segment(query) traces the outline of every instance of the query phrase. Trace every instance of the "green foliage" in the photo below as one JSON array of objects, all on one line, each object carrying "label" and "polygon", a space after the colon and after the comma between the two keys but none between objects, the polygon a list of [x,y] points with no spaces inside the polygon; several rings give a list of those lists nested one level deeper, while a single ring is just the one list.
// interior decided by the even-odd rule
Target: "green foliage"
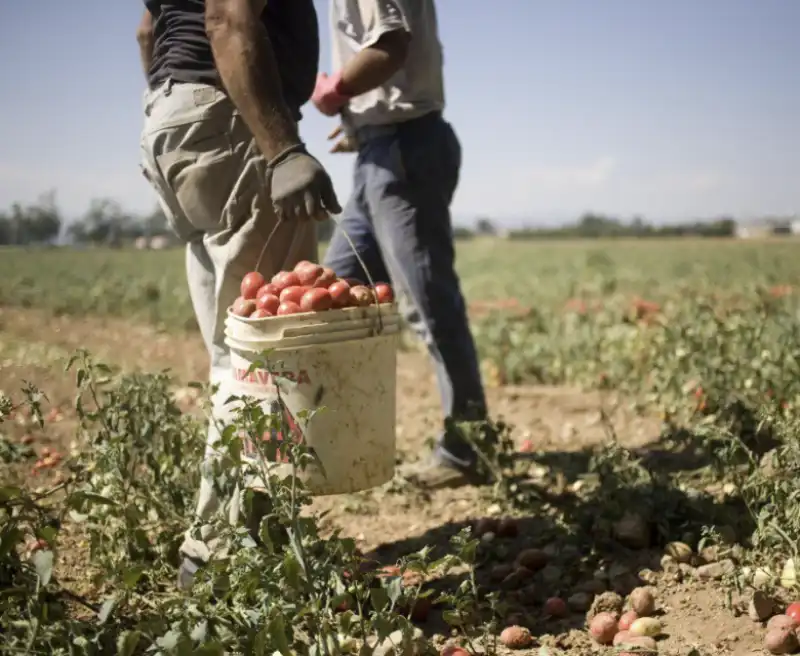
[{"label": "green foliage", "polygon": [[[76,406],[83,440],[78,456],[70,460],[71,481],[34,496],[19,487],[0,487],[0,626],[4,651],[55,654],[297,654],[301,655],[368,654],[385,642],[425,642],[414,630],[410,618],[416,604],[427,598],[444,607],[455,628],[469,641],[484,634],[496,615],[495,598],[480,595],[471,576],[458,590],[437,593],[423,587],[425,580],[472,566],[477,545],[466,530],[452,538],[453,553],[434,559],[428,547],[406,558],[395,568],[381,572],[361,559],[353,540],[319,534],[317,516],[302,511],[312,500],[300,476],[313,457],[302,444],[280,443],[281,452],[291,465],[292,475],[281,474],[267,459],[269,444],[259,438],[266,433],[289,430],[281,415],[265,414],[256,400],[237,396],[236,420],[222,429],[216,456],[203,467],[205,426],[179,411],[171,398],[166,374],[119,376],[81,351],[68,363],[77,380]],[[180,594],[173,585],[180,541],[190,521],[202,470],[226,501],[210,521],[216,531],[208,564],[198,572],[191,596]],[[71,590],[57,576],[63,528],[67,524],[87,536],[92,580],[102,596],[98,603]],[[24,405],[36,411],[39,391],[27,389],[25,403],[0,402],[0,420]],[[247,511],[241,521],[231,523],[229,504],[235,492],[241,494]],[[251,440],[260,458],[243,458],[244,439]],[[257,515],[248,511],[267,498],[268,502]],[[270,367],[267,360],[254,366]]]},{"label": "green foliage", "polygon": [[11,245],[44,244],[51,242],[58,237],[62,224],[62,218],[55,202],[55,192],[50,192],[42,195],[36,203],[25,206],[18,203],[13,204],[7,213],[0,212],[0,246]]},{"label": "green foliage", "polygon": [[[661,543],[686,536],[720,542],[722,526],[730,524],[738,537],[737,562],[778,572],[800,543],[800,516],[794,504],[800,494],[800,301],[796,243],[673,242],[525,244],[478,238],[459,248],[459,267],[474,316],[473,326],[489,384],[566,383],[611,391],[642,412],[661,414],[659,447],[696,456],[697,465],[678,471],[619,446],[610,417],[602,415],[608,444],[588,456],[580,487],[556,495],[557,480],[531,481],[527,467],[518,467],[507,426],[499,422],[461,428],[483,453],[482,466],[496,478],[492,503],[551,513],[591,569],[615,532],[614,522],[632,512],[645,519]],[[389,635],[412,636],[408,609],[431,590],[421,585],[403,585],[402,571],[385,576],[361,572],[361,559],[351,540],[320,535],[304,489],[241,457],[241,439],[282,427],[245,400],[234,425],[225,429],[221,455],[212,468],[215,483],[228,497],[253,475],[263,480],[273,502],[260,526],[230,525],[224,507],[214,522],[222,538],[209,567],[202,570],[190,600],[172,591],[181,532],[190,524],[203,454],[203,426],[173,407],[166,375],[120,376],[82,356],[75,361],[83,443],[88,446],[69,465],[74,477],[68,486],[34,495],[13,487],[0,488],[0,630],[19,652],[27,648],[46,653],[313,653],[348,653]],[[176,330],[192,326],[181,253],[56,252],[37,258],[12,250],[0,260],[0,303],[30,305],[59,312],[108,314],[147,319]],[[434,596],[461,637],[489,645],[503,609],[474,582],[475,543],[467,534],[457,536],[448,557],[422,550],[401,564],[401,569],[430,579],[458,570],[464,576],[455,586]],[[86,599],[58,582],[59,547],[64,522],[80,523],[102,599]],[[299,473],[310,455],[298,445],[286,453]],[[0,417],[9,415],[16,404],[0,396]],[[42,396],[28,387],[25,402],[36,408]],[[9,445],[7,459],[25,456]],[[245,503],[258,504],[260,498],[248,491]],[[578,567],[564,578],[586,575]]]}]

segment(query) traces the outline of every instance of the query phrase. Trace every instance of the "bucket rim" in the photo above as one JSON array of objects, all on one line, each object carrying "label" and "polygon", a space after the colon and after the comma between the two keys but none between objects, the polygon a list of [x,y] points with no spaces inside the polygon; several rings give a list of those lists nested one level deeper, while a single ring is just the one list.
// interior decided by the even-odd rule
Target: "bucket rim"
[{"label": "bucket rim", "polygon": [[225,336],[225,343],[228,348],[239,353],[259,353],[264,350],[274,351],[278,352],[283,351],[294,351],[299,352],[308,349],[317,349],[331,347],[339,347],[345,344],[362,343],[372,340],[377,340],[382,339],[387,340],[399,338],[400,331],[394,328],[387,331],[336,341],[319,343],[301,344],[287,344],[284,346],[277,345],[272,347],[267,346],[263,349],[259,350],[245,346],[244,343],[233,337]]},{"label": "bucket rim", "polygon": [[254,318],[237,315],[233,313],[233,304],[227,308],[227,313],[228,317],[250,325],[262,325],[266,322],[275,322],[300,319],[307,319],[313,317],[320,317],[320,323],[325,323],[324,316],[345,316],[348,314],[355,314],[360,312],[366,314],[366,318],[372,315],[377,316],[385,312],[384,308],[390,310],[389,315],[397,315],[399,314],[396,302],[390,302],[381,304],[372,304],[368,306],[361,306],[341,308],[322,311],[316,311],[300,312],[289,315],[275,316]]}]

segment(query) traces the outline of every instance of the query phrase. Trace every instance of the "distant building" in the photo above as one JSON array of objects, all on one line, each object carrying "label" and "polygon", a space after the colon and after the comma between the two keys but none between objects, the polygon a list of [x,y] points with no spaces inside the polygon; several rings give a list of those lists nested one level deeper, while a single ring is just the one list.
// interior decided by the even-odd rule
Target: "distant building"
[{"label": "distant building", "polygon": [[171,245],[171,241],[168,237],[164,236],[156,236],[151,239],[149,244],[151,249],[157,250],[161,250],[167,248]]},{"label": "distant building", "polygon": [[744,239],[763,238],[771,236],[788,235],[796,232],[800,235],[800,225],[794,226],[798,221],[782,217],[767,217],[759,219],[745,222],[741,221],[737,223],[735,231],[736,237]]},{"label": "distant building", "polygon": [[160,235],[150,238],[144,236],[137,238],[134,242],[134,247],[139,250],[162,250],[171,247],[177,243],[174,237],[163,235]]}]

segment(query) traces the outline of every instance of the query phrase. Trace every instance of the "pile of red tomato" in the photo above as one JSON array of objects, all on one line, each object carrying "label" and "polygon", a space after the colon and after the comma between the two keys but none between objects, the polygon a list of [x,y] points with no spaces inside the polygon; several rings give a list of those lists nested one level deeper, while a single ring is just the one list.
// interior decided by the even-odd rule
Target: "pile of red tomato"
[{"label": "pile of red tomato", "polygon": [[391,303],[394,299],[392,287],[385,283],[378,283],[372,288],[355,279],[339,279],[332,269],[307,261],[300,261],[292,271],[279,271],[268,283],[260,272],[251,272],[245,275],[241,283],[240,294],[232,306],[232,313],[240,317],[259,318],[290,315],[305,312],[316,312],[353,307],[364,307],[374,304]]}]

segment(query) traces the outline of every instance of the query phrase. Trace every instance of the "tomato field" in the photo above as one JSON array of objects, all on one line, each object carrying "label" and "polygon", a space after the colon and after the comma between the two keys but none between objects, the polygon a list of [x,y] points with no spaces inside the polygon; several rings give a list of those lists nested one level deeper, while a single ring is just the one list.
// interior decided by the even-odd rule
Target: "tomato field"
[{"label": "tomato field", "polygon": [[[275,480],[269,523],[289,528],[290,545],[273,540],[266,524],[257,536],[219,520],[223,548],[188,596],[174,589],[178,548],[193,513],[204,447],[204,389],[207,366],[185,285],[182,251],[0,249],[0,653],[75,654],[330,654],[519,653],[528,655],[649,653],[703,656],[800,652],[795,564],[800,556],[800,441],[800,242],[788,238],[769,241],[690,240],[531,242],[479,239],[458,243],[458,261],[499,441],[481,445],[496,485],[422,493],[399,476],[382,488],[344,497],[311,499],[300,489]],[[418,342],[404,335],[398,362],[397,460],[424,458],[441,418],[431,367]],[[230,440],[225,483],[232,494],[241,473],[235,440]],[[236,421],[244,432],[269,420],[254,411]]]}]

